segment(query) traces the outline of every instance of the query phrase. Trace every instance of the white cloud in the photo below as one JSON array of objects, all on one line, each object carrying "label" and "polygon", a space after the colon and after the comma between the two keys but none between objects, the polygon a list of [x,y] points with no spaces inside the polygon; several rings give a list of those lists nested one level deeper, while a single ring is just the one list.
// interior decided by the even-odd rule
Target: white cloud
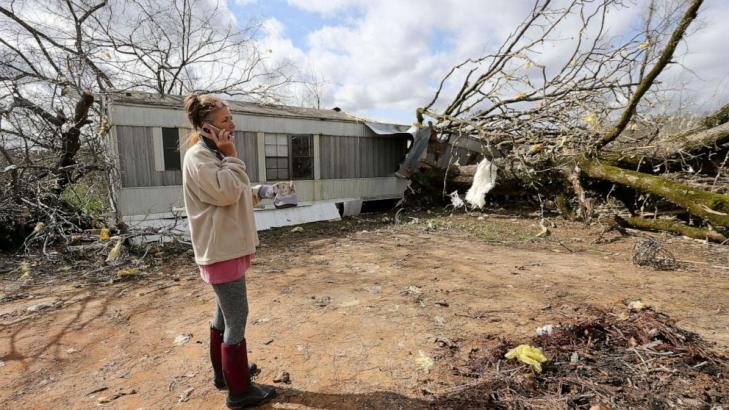
[{"label": "white cloud", "polygon": [[289,62],[292,67],[298,67],[306,64],[307,58],[305,53],[294,45],[291,39],[286,36],[285,27],[280,21],[274,18],[269,18],[262,23],[262,27],[264,32],[263,38],[259,42],[261,51],[265,53],[267,58],[275,65],[280,65],[284,63]]},{"label": "white cloud", "polygon": [[[324,101],[326,106],[338,106],[350,112],[363,113],[372,110],[394,110],[409,115],[432,98],[437,84],[452,66],[468,58],[495,51],[531,10],[533,3],[528,1],[516,2],[505,0],[482,1],[478,0],[402,0],[395,2],[384,0],[289,0],[289,4],[303,11],[317,13],[326,19],[328,25],[316,29],[307,35],[305,49],[296,47],[280,22],[267,24],[265,42],[277,58],[287,58],[299,67],[316,72],[329,83]],[[673,66],[670,73],[675,78],[697,88],[692,95],[699,101],[729,102],[729,55],[724,44],[729,35],[729,26],[723,23],[729,19],[729,6],[721,0],[709,0],[700,13],[704,27],[688,37],[689,51],[680,59],[684,65],[697,73],[695,77]],[[539,63],[548,65],[565,64],[565,53],[574,46],[579,20],[573,18],[552,35],[557,41],[543,46],[536,58]],[[607,15],[607,25],[610,35],[618,37],[639,28],[640,15],[644,12],[647,0],[639,0],[635,6]],[[436,48],[435,44],[447,44],[446,48]]]},{"label": "white cloud", "polygon": [[698,30],[689,34],[682,44],[683,55],[676,60],[682,65],[673,65],[658,79],[667,82],[677,82],[685,85],[685,89],[675,92],[684,100],[693,101],[692,107],[695,111],[704,112],[714,109],[721,105],[729,103],[729,68],[729,48],[726,44],[729,39],[729,27],[726,23],[729,19],[729,4],[722,0],[708,1],[699,17]]}]

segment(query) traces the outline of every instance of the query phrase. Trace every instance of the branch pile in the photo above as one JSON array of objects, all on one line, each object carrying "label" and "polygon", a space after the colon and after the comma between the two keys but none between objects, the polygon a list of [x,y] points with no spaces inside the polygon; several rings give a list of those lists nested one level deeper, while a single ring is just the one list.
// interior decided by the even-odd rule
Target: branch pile
[{"label": "branch pile", "polygon": [[534,373],[529,367],[514,361],[506,361],[503,356],[510,348],[518,344],[510,340],[495,341],[496,345],[471,354],[467,363],[456,367],[455,373],[476,377],[478,381],[454,389],[446,395],[436,400],[437,408],[465,408],[528,409],[545,408],[556,409],[591,408],[602,404],[601,409],[624,408],[720,408],[729,404],[729,359],[711,351],[709,345],[696,334],[678,328],[670,318],[649,308],[637,305],[631,313],[607,311],[590,307],[574,313],[574,317],[552,327],[553,331],[535,337],[528,341],[529,345],[539,347],[549,359],[541,373]]}]

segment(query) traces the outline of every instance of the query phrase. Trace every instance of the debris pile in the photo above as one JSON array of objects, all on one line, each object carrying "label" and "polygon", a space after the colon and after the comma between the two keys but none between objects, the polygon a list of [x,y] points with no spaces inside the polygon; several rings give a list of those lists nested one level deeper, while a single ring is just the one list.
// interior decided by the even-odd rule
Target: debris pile
[{"label": "debris pile", "polygon": [[663,247],[660,242],[653,238],[649,238],[639,242],[635,245],[634,250],[633,262],[637,265],[642,266],[650,266],[659,270],[673,270],[677,269],[678,265],[672,253]]},{"label": "debris pile", "polygon": [[539,347],[547,359],[539,373],[521,362],[505,359],[505,354],[518,344],[510,340],[499,339],[489,348],[472,351],[465,366],[454,368],[471,378],[478,378],[453,389],[435,400],[436,408],[472,408],[476,407],[514,409],[550,408],[589,409],[599,405],[606,409],[631,408],[667,409],[672,408],[726,408],[729,403],[729,359],[711,351],[708,344],[696,334],[677,328],[670,318],[647,307],[637,311],[624,309],[616,313],[592,307],[577,310],[576,317],[553,328],[552,333],[541,333],[525,343]]}]

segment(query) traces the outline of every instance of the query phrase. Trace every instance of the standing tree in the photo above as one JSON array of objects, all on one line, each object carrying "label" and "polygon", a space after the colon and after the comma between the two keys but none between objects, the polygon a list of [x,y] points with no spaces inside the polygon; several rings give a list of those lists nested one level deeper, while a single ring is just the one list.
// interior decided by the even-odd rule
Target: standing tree
[{"label": "standing tree", "polygon": [[[3,167],[2,216],[2,247],[21,242],[30,229],[46,246],[69,229],[77,229],[89,223],[84,216],[78,214],[59,198],[66,187],[93,171],[105,169],[106,165],[98,160],[99,144],[93,144],[88,125],[93,122],[94,92],[107,90],[113,83],[95,58],[96,50],[84,41],[91,16],[107,5],[105,1],[76,4],[69,2],[47,4],[42,8],[28,2],[12,2],[7,6],[0,6],[0,19],[2,26],[0,37],[0,99],[2,106],[2,123],[1,134]],[[90,156],[79,162],[79,155],[82,145],[90,147]]]},{"label": "standing tree", "polygon": [[46,0],[42,1],[8,1],[0,5],[0,187],[0,248],[10,248],[24,242],[29,245],[42,243],[45,252],[53,242],[68,243],[68,233],[93,225],[93,220],[70,192],[77,182],[105,185],[112,213],[116,214],[114,190],[116,170],[105,146],[108,127],[105,96],[117,89],[151,91],[164,95],[197,92],[224,93],[256,100],[276,97],[290,80],[285,65],[270,66],[258,46],[256,24],[238,26],[215,2],[198,0],[171,0],[167,2],[148,0]]},{"label": "standing tree", "polygon": [[302,75],[303,79],[299,84],[298,102],[300,106],[321,109],[329,84],[322,73],[313,69],[307,74]]},{"label": "standing tree", "polygon": [[[259,100],[276,99],[291,80],[287,63],[271,63],[266,57],[267,52],[260,49],[257,39],[260,28],[259,22],[251,20],[240,26],[223,10],[221,3],[204,0],[176,0],[165,2],[154,0],[115,0],[110,7],[95,16],[94,32],[89,33],[89,42],[104,50],[107,61],[104,65],[120,80],[116,87],[154,92],[161,95],[181,95],[193,92],[219,93]],[[131,24],[118,24],[126,20]]]}]

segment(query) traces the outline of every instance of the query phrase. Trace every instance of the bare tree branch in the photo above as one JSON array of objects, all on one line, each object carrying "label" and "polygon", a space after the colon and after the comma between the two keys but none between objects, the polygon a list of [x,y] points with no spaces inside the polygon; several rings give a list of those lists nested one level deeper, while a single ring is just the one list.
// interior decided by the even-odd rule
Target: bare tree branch
[{"label": "bare tree branch", "polygon": [[613,141],[622,133],[634,114],[637,106],[644,94],[648,91],[655,80],[665,67],[670,63],[676,48],[683,37],[688,27],[696,17],[703,0],[693,0],[684,15],[678,26],[674,31],[666,47],[657,62],[648,74],[642,79],[620,119],[610,133],[605,136],[596,144],[595,149],[599,150],[607,144]]}]

